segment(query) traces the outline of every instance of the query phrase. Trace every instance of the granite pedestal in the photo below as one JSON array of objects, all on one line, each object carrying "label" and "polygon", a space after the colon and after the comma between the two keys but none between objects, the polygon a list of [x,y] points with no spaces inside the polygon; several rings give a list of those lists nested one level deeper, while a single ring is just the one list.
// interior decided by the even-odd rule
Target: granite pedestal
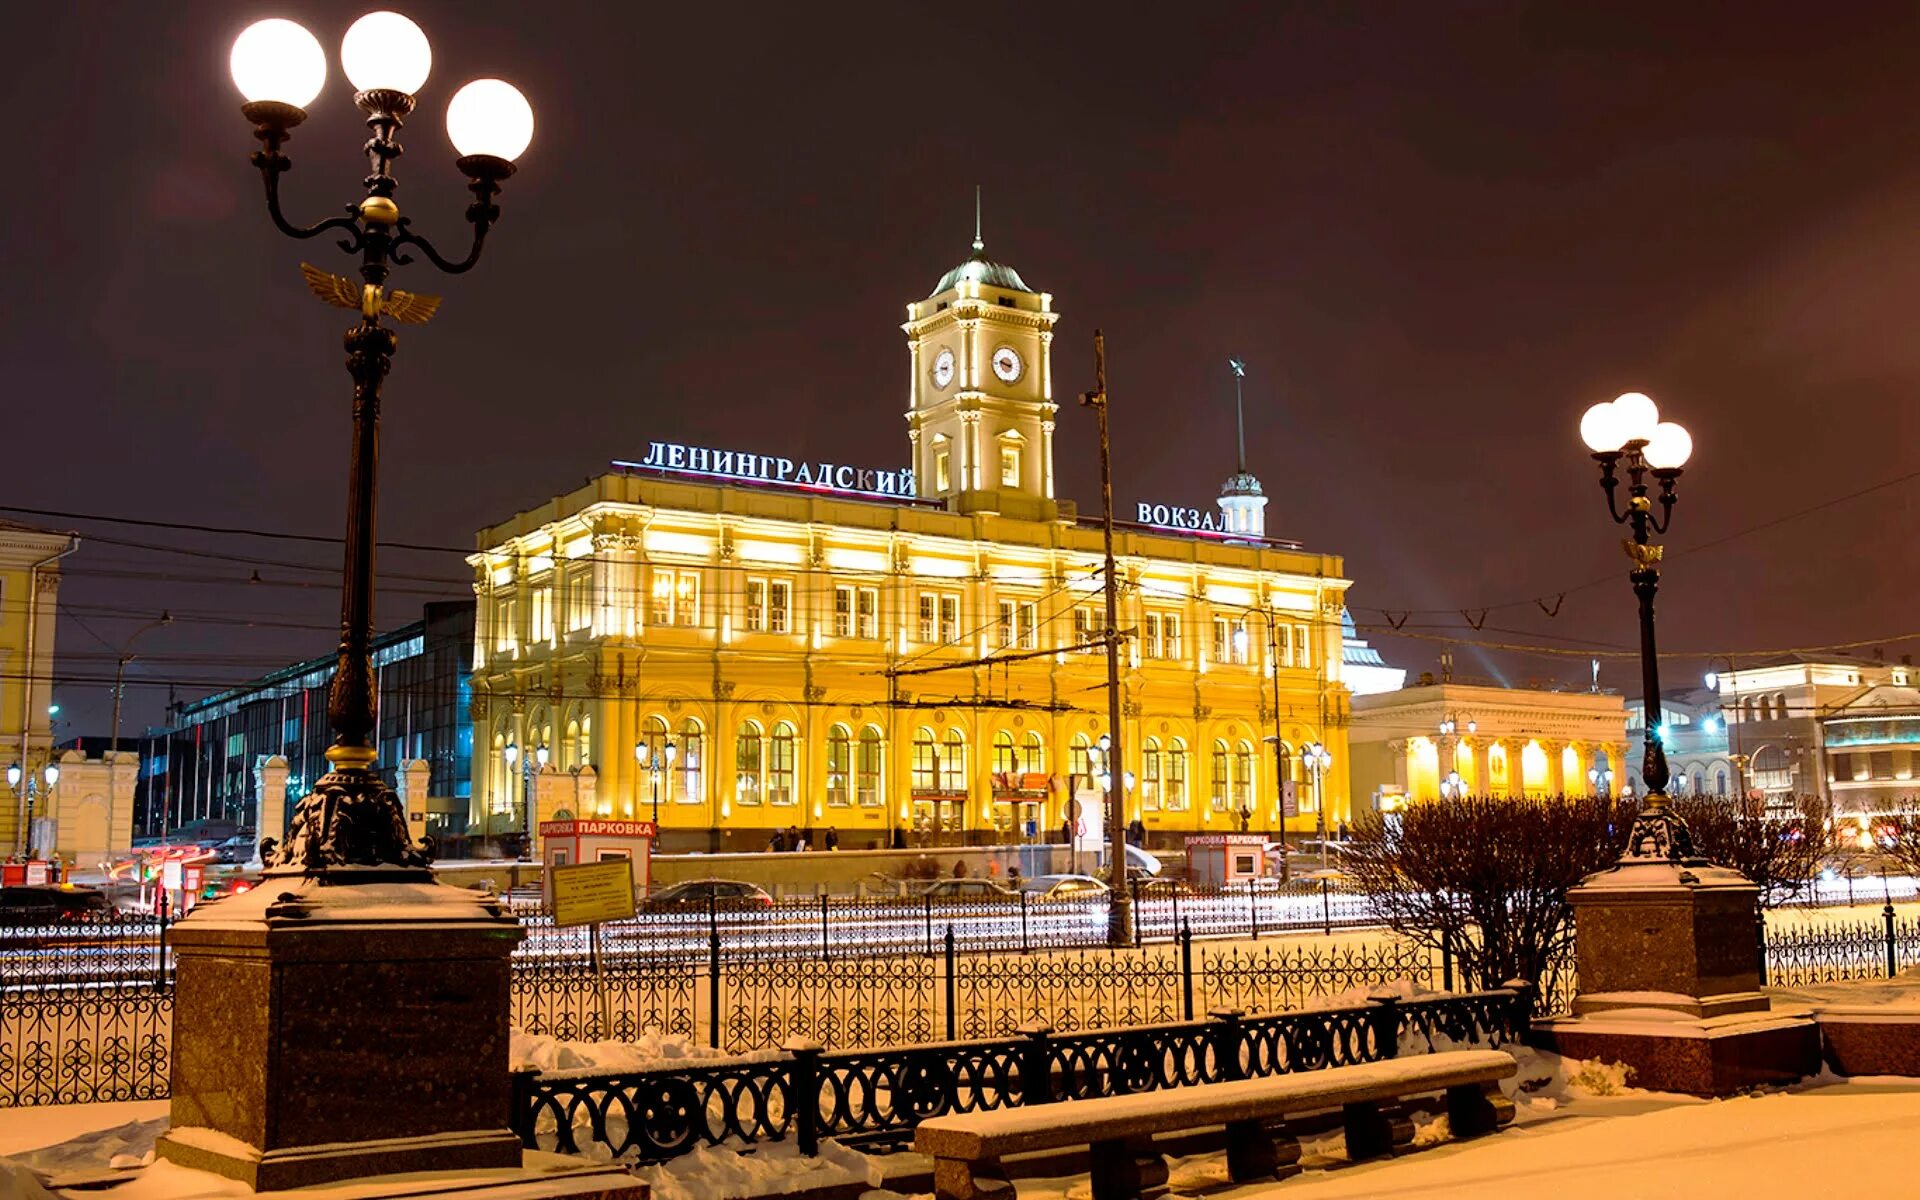
[{"label": "granite pedestal", "polygon": [[1573,1016],[1535,1023],[1536,1038],[1569,1057],[1624,1063],[1633,1069],[1634,1086],[1702,1095],[1724,1095],[1757,1085],[1790,1082],[1818,1070],[1818,1032],[1804,1016],[1773,1016],[1760,984],[1755,918],[1758,887],[1736,871],[1702,862],[1628,858],[1616,867],[1592,875],[1567,894],[1575,915],[1579,990],[1572,1004]]},{"label": "granite pedestal", "polygon": [[521,1144],[508,1127],[510,956],[523,933],[490,896],[436,884],[426,869],[343,868],[319,876],[270,875],[252,891],[200,906],[168,933],[176,956],[170,1129],[156,1147],[161,1158],[245,1182],[259,1192],[372,1175],[519,1168]]}]

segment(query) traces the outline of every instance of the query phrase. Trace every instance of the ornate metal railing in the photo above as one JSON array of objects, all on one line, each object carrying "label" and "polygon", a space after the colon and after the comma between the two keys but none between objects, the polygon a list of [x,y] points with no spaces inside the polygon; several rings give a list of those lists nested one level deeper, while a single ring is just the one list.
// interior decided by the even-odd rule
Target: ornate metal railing
[{"label": "ornate metal railing", "polygon": [[1800,925],[1782,922],[1765,930],[1765,944],[1767,981],[1771,986],[1792,987],[1844,981],[1892,977],[1920,963],[1920,920],[1899,918],[1888,904],[1877,921],[1824,923],[1817,925]]},{"label": "ornate metal railing", "polygon": [[1225,1010],[1206,1020],[1062,1035],[1035,1024],[1016,1037],[870,1050],[823,1052],[815,1042],[793,1042],[779,1058],[620,1074],[524,1072],[515,1076],[512,1123],[527,1148],[602,1154],[653,1163],[729,1139],[750,1142],[793,1138],[803,1153],[815,1154],[822,1136],[857,1144],[903,1143],[919,1122],[932,1116],[1158,1090],[1371,1061],[1431,1048],[1441,1033],[1452,1043],[1504,1044],[1517,1038],[1531,1015],[1533,999],[1524,989],[1506,989],[1406,1004],[1384,996],[1356,1006],[1256,1017]]}]

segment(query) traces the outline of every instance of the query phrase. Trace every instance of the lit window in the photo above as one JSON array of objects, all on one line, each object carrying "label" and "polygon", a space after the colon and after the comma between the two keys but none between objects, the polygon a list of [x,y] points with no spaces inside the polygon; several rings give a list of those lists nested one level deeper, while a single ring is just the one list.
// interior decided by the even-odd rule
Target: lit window
[{"label": "lit window", "polygon": [[1140,794],[1143,808],[1148,811],[1157,811],[1161,808],[1162,786],[1162,756],[1160,744],[1157,738],[1148,737],[1143,743]]},{"label": "lit window", "polygon": [[699,620],[699,578],[697,572],[683,571],[677,575],[674,601],[675,617],[678,624],[685,626],[696,626]]},{"label": "lit window", "polygon": [[878,727],[868,726],[861,732],[856,761],[856,795],[858,803],[864,807],[878,807],[883,804],[882,781],[883,747],[882,735]]},{"label": "lit window", "polygon": [[1017,647],[1023,649],[1031,649],[1036,645],[1037,623],[1035,605],[1031,603],[1021,603],[1011,600],[1000,600],[998,606],[999,611],[998,628],[998,645],[1003,649]]},{"label": "lit window", "polygon": [[935,456],[935,491],[945,493],[950,487],[950,452],[944,447],[937,450]]},{"label": "lit window", "polygon": [[1305,625],[1296,625],[1294,628],[1295,666],[1305,669],[1312,666],[1307,628]]},{"label": "lit window", "polygon": [[768,589],[768,629],[774,633],[788,633],[791,627],[790,613],[791,609],[791,585],[789,581],[777,580],[770,583]]},{"label": "lit window", "polygon": [[834,599],[833,636],[841,638],[853,636],[854,621],[855,589],[844,586],[836,586]]},{"label": "lit window", "polygon": [[952,643],[959,639],[959,597],[954,594],[943,594],[940,598],[940,634],[942,643]]},{"label": "lit window", "polygon": [[1000,481],[1003,487],[1018,487],[1021,483],[1021,455],[1019,445],[1005,442],[1000,449]]},{"label": "lit window", "polygon": [[1017,606],[1012,600],[1000,600],[998,604],[997,638],[999,647],[1003,649],[1009,648],[1014,644],[1015,630],[1015,621]]},{"label": "lit window", "polygon": [[770,805],[791,805],[797,803],[798,796],[795,784],[796,770],[796,743],[794,727],[783,721],[774,727],[769,743],[767,770],[767,794]]},{"label": "lit window", "polygon": [[672,623],[674,575],[672,571],[657,569],[653,572],[651,595],[650,620],[652,624],[668,624]]},{"label": "lit window", "polygon": [[1169,811],[1186,811],[1189,807],[1187,784],[1187,752],[1184,742],[1176,738],[1171,743],[1165,757],[1165,786],[1162,806]]},{"label": "lit window", "polygon": [[745,626],[748,631],[761,631],[767,628],[768,619],[767,612],[767,582],[762,579],[747,579],[746,586]]},{"label": "lit window", "polygon": [[1087,607],[1076,607],[1073,611],[1073,623],[1074,647],[1084,653],[1092,653],[1100,648],[1096,643],[1095,621],[1092,609]]},{"label": "lit window", "polygon": [[858,636],[867,639],[877,639],[879,635],[878,626],[878,593],[876,588],[862,588],[858,590],[856,611]]},{"label": "lit window", "polygon": [[835,807],[846,807],[850,801],[850,780],[852,760],[852,745],[849,731],[846,726],[836,724],[829,730],[827,742],[827,803]]},{"label": "lit window", "polygon": [[921,593],[918,602],[918,640],[923,643],[931,643],[935,641],[937,632],[937,619],[938,597],[932,593]]}]

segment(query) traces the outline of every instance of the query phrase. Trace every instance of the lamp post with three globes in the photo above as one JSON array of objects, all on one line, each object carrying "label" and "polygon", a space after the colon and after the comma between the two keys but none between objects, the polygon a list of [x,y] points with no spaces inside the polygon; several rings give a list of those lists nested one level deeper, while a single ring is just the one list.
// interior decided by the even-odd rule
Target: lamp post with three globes
[{"label": "lamp post with three globes", "polygon": [[339,652],[327,706],[334,741],[325,754],[331,769],[301,801],[270,867],[313,874],[344,865],[422,868],[426,858],[412,843],[398,799],[376,774],[376,693],[370,646],[372,635],[379,393],[398,339],[381,319],[420,325],[432,317],[440,299],[386,288],[392,269],[422,257],[449,275],[463,273],[477,264],[488,232],[501,214],[494,200],[532,136],[532,111],[518,90],[498,79],[478,79],[457,90],[448,105],[446,127],[473,200],[465,212],[473,238],[464,258],[447,259],[401,215],[392,167],[402,151],[396,135],[413,112],[432,65],[431,49],[421,28],[400,13],[369,12],[352,24],[341,41],[341,62],[372,135],[365,144],[370,169],[362,184],[363,195],[339,215],[302,227],[286,220],[279,195],[280,178],[292,166],[282,149],[324,84],[328,65],[320,43],[303,26],[281,19],[260,20],[243,31],[232,46],[232,78],[245,99],[242,109],[262,147],[250,157],[263,179],[268,216],[282,233],[302,241],[328,236],[358,261],[359,282],[301,263],[309,287],[326,303],[359,311],[360,321],[346,333],[347,366],[355,388]]},{"label": "lamp post with three globes", "polygon": [[[1658,589],[1663,548],[1651,539],[1667,532],[1676,498],[1675,485],[1692,452],[1692,436],[1678,423],[1660,420],[1656,404],[1643,393],[1629,393],[1591,407],[1581,419],[1580,434],[1598,465],[1610,515],[1631,534],[1622,544],[1633,566],[1629,578],[1638,601],[1646,736],[1642,772],[1646,795],[1629,837],[1627,857],[1677,860],[1693,857],[1691,838],[1683,822],[1667,807],[1666,788],[1671,774],[1658,730],[1662,721],[1655,630],[1655,597]],[[1619,499],[1622,471],[1627,485],[1624,506]],[[1650,480],[1659,487],[1656,511]]]}]

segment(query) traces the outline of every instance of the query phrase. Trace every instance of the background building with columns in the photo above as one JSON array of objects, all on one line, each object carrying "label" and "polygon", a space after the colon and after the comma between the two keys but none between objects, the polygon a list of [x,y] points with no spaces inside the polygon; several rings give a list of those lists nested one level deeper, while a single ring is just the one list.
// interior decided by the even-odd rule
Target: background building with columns
[{"label": "background building with columns", "polygon": [[21,783],[10,790],[0,790],[0,858],[27,850],[28,810],[38,799],[45,765],[52,758],[50,718],[60,559],[79,547],[77,535],[40,530],[0,520],[0,764],[17,763],[21,768]]},{"label": "background building with columns", "polygon": [[1469,795],[1536,796],[1619,793],[1628,776],[1626,708],[1618,693],[1566,692],[1446,683],[1425,683],[1410,688],[1353,698],[1351,731],[1354,803],[1391,808],[1399,802],[1429,799],[1455,789]]},{"label": "background building with columns", "polygon": [[[844,846],[1058,837],[1076,794],[1099,772],[1106,717],[1100,525],[1054,494],[1053,302],[976,244],[973,254],[907,309],[909,472],[790,461],[759,446],[721,450],[654,442],[645,458],[477,534],[473,825],[497,833],[529,826],[556,804],[540,779],[592,771],[591,816],[660,817],[664,850],[764,848],[775,829],[835,827]],[[1121,522],[1115,533],[1124,642],[1119,766],[1129,784],[1127,811],[1163,841],[1185,832],[1277,828],[1284,779],[1301,799],[1296,829],[1312,829],[1317,812],[1299,748],[1322,741],[1334,756],[1323,786],[1330,809],[1345,812],[1347,690],[1342,683],[1343,560],[1266,536],[1261,508],[1187,532]],[[1234,474],[1228,498],[1247,495],[1251,477]]]}]

